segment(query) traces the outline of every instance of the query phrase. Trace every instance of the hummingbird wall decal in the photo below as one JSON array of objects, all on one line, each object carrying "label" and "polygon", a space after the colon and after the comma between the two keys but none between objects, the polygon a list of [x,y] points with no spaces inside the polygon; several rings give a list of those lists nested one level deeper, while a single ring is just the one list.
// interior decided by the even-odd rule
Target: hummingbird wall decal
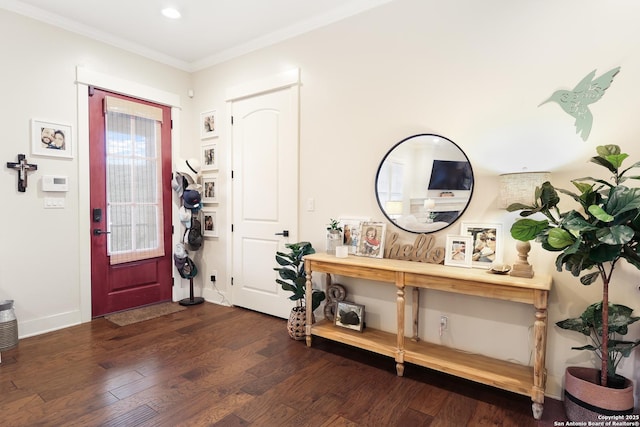
[{"label": "hummingbird wall decal", "polygon": [[553,93],[550,98],[538,105],[540,106],[549,102],[556,102],[567,113],[575,118],[576,133],[580,135],[583,140],[586,141],[591,131],[593,120],[592,114],[588,106],[601,98],[612,83],[613,79],[620,70],[620,66],[613,69],[594,79],[596,70],[594,70],[582,79],[573,90],[558,90]]}]

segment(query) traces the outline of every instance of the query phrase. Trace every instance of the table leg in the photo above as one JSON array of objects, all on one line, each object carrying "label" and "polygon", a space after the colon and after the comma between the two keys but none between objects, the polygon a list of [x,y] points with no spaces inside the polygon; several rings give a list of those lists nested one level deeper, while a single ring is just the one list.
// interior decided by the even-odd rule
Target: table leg
[{"label": "table leg", "polygon": [[417,342],[419,341],[418,333],[419,325],[419,319],[418,321],[419,313],[419,298],[420,292],[418,287],[413,287],[412,295],[413,294],[412,300],[413,316],[413,334],[412,341]]},{"label": "table leg", "polygon": [[311,331],[313,310],[312,305],[312,285],[311,274],[312,276],[310,261],[305,261],[306,281],[305,295],[306,309],[306,321],[305,325],[306,343],[307,347],[311,347],[312,341]]},{"label": "table leg", "polygon": [[404,351],[400,352],[398,352],[396,359],[396,366],[397,376],[398,376],[402,377],[404,373]]},{"label": "table leg", "polygon": [[546,381],[546,370],[545,366],[546,346],[547,322],[547,306],[548,292],[544,291],[537,291],[535,295],[535,300],[534,305],[536,309],[534,327],[534,345],[535,349],[534,360],[534,372],[532,396],[532,408],[534,419],[540,419],[542,415],[544,402],[544,396]]},{"label": "table leg", "polygon": [[397,343],[396,368],[398,376],[403,376],[404,368],[404,331],[405,309],[405,296],[404,273],[400,272],[396,272],[397,302]]}]

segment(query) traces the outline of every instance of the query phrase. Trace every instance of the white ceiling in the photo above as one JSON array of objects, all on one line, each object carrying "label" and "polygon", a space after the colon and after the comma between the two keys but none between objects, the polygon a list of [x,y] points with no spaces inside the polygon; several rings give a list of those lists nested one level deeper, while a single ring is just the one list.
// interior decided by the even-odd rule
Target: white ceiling
[{"label": "white ceiling", "polygon": [[[187,71],[195,71],[320,27],[378,6],[393,0],[19,0],[0,0],[0,7],[81,34]],[[160,10],[168,6],[176,7],[183,14],[180,20],[171,20],[161,15]]]}]

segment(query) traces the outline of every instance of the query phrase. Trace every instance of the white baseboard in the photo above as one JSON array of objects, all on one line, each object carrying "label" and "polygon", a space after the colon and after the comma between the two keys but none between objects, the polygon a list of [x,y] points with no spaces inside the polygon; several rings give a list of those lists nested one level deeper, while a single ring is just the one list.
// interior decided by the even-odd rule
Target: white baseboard
[{"label": "white baseboard", "polygon": [[217,291],[216,289],[207,288],[202,291],[202,296],[204,297],[205,301],[229,307],[231,305],[227,296],[226,293]]},{"label": "white baseboard", "polygon": [[67,312],[39,318],[31,320],[22,321],[18,317],[18,331],[19,339],[25,338],[77,325],[81,323],[81,313],[79,309],[75,311]]}]

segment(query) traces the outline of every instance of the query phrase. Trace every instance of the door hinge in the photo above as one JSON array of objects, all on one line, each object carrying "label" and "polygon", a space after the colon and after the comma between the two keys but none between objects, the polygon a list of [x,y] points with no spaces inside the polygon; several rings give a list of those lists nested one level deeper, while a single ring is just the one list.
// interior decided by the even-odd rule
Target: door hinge
[{"label": "door hinge", "polygon": [[234,177],[234,172],[235,171],[231,170],[231,179],[235,178]]},{"label": "door hinge", "polygon": [[173,129],[173,120],[170,121],[171,129]]},{"label": "door hinge", "polygon": [[234,279],[235,278],[231,277],[231,286],[235,285],[234,284]]},{"label": "door hinge", "polygon": [[172,277],[172,287],[176,286],[175,285],[175,278]]},{"label": "door hinge", "polygon": [[174,225],[172,225],[171,228],[171,233],[173,236],[174,232]]},{"label": "door hinge", "polygon": [[231,117],[231,125],[235,124],[234,123],[234,119],[232,115]]},{"label": "door hinge", "polygon": [[234,226],[235,225],[231,224],[231,231],[233,234],[234,230]]},{"label": "door hinge", "polygon": [[93,86],[88,86],[88,96],[91,97],[95,95],[95,87]]}]

